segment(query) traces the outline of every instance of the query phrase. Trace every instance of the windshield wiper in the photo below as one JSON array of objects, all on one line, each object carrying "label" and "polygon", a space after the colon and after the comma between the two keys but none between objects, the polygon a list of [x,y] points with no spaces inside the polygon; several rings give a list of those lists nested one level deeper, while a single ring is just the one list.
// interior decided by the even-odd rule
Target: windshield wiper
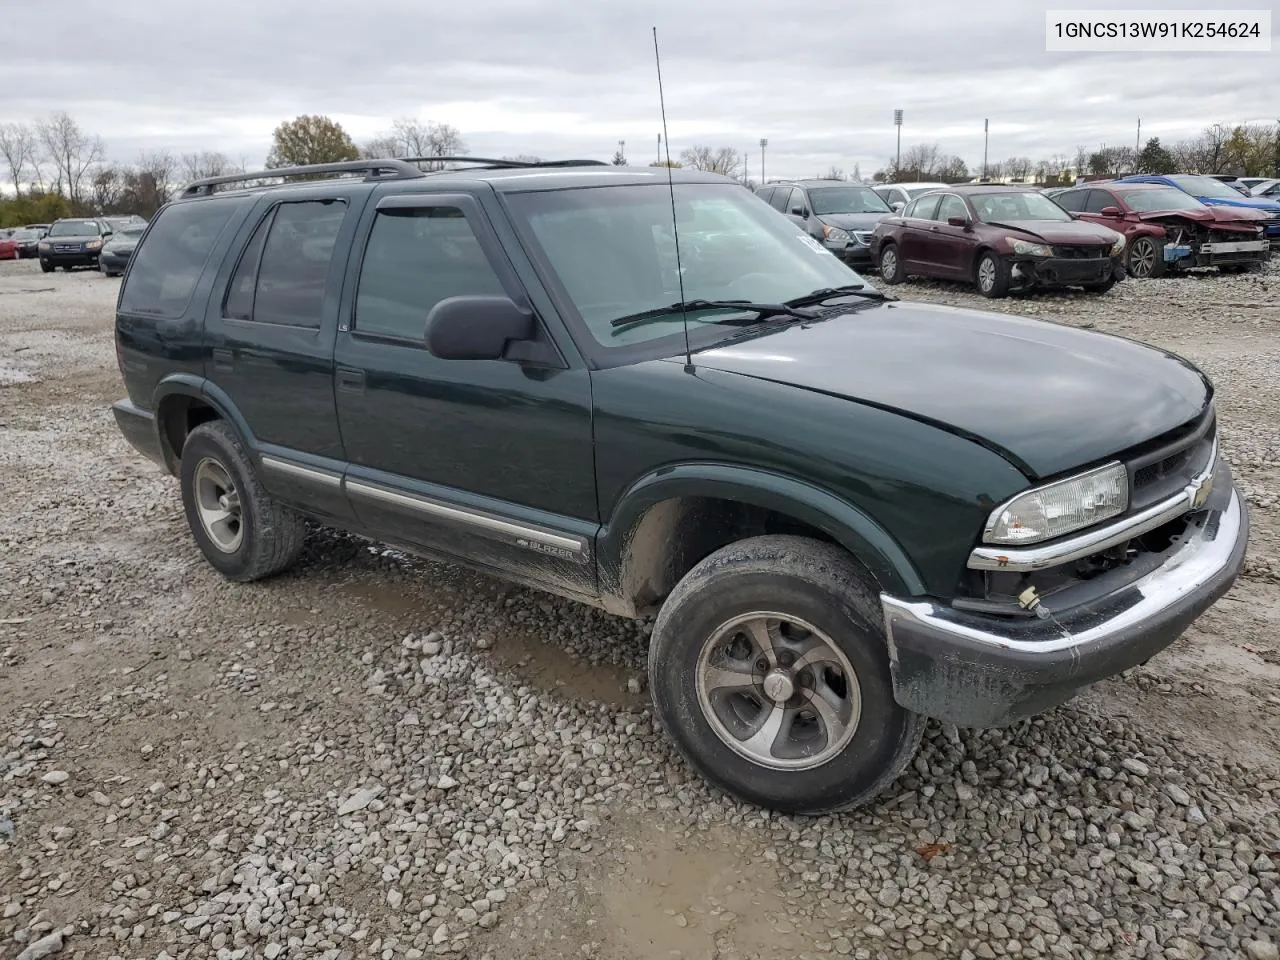
[{"label": "windshield wiper", "polygon": [[838,296],[855,296],[878,301],[893,301],[899,299],[876,290],[867,289],[865,284],[852,284],[837,287],[819,288],[806,295],[785,301],[787,306],[795,307],[813,305]]},{"label": "windshield wiper", "polygon": [[806,321],[814,319],[812,315],[794,308],[800,305],[793,303],[758,303],[745,300],[715,300],[695,299],[639,312],[614,319],[610,323],[612,329],[650,321],[685,312],[713,309],[727,309],[758,314],[758,320],[768,316],[784,315]]}]

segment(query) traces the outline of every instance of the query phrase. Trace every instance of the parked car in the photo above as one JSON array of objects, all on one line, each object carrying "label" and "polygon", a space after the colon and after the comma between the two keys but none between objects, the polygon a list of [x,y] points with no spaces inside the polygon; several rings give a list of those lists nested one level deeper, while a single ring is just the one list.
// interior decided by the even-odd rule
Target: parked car
[{"label": "parked car", "polygon": [[17,260],[20,256],[20,241],[14,238],[12,232],[0,231],[0,260]]},{"label": "parked car", "polygon": [[10,238],[18,245],[18,255],[20,259],[36,258],[38,244],[43,235],[43,231],[23,227],[14,230]]},{"label": "parked car", "polygon": [[882,197],[894,212],[899,212],[913,199],[923,194],[941,189],[946,189],[949,185],[942,183],[918,182],[877,185],[873,190]]},{"label": "parked car", "polygon": [[1261,179],[1250,188],[1251,196],[1280,200],[1280,179],[1274,178]]},{"label": "parked car", "polygon": [[883,280],[894,285],[914,275],[974,282],[985,297],[1002,297],[1011,292],[1038,288],[1076,286],[1103,293],[1124,277],[1123,256],[1124,236],[1112,229],[1078,221],[1049,198],[1033,188],[1013,185],[961,185],[949,186],[945,192],[926,193],[912,201],[900,214],[882,220],[874,230],[873,249]]},{"label": "parked car", "polygon": [[108,216],[101,218],[115,231],[127,227],[140,227],[145,228],[148,221],[144,218],[133,213],[132,215]]},{"label": "parked car", "polygon": [[1266,233],[1269,238],[1280,238],[1280,202],[1269,198],[1243,196],[1227,184],[1210,176],[1173,174],[1169,175],[1134,175],[1116,179],[1115,183],[1159,183],[1175,187],[1208,205],[1234,207],[1257,210],[1267,214]]},{"label": "parked car", "polygon": [[54,222],[43,240],[39,241],[37,248],[42,272],[52,272],[58,265],[68,272],[77,266],[96,266],[102,245],[112,232],[109,226],[99,218],[64,218]]},{"label": "parked car", "polygon": [[[309,179],[276,188],[200,180],[159,211],[137,248],[118,297],[115,340],[126,396],[112,406],[123,436],[177,477],[188,525],[207,562],[231,581],[255,581],[290,567],[302,548],[308,518],[635,617],[656,614],[647,658],[655,712],[692,766],[733,795],[777,809],[808,814],[862,804],[886,788],[916,753],[926,715],[966,726],[1000,726],[1054,707],[1083,687],[1155,656],[1233,584],[1244,561],[1249,519],[1218,445],[1212,383],[1188,361],[1131,340],[1029,319],[887,298],[803,231],[726,178],[699,171],[541,164],[536,171],[478,166],[426,174],[406,161],[368,160],[245,174],[245,180],[298,175]],[[682,272],[664,269],[674,224],[697,223],[703,216],[727,226],[703,233],[697,254],[681,250]],[[1072,240],[1108,231],[1067,220]],[[969,201],[1022,196],[984,192]]]},{"label": "parked car", "polygon": [[1266,214],[1234,206],[1211,207],[1178,189],[1160,184],[1099,182],[1061,192],[1052,197],[1056,203],[1081,219],[1122,232],[1126,238],[1126,266],[1129,273],[1138,278],[1160,277],[1169,269],[1214,266],[1227,273],[1256,268],[1270,257],[1270,244],[1264,233]]},{"label": "parked car", "polygon": [[1236,182],[1245,188],[1249,193],[1249,195],[1256,195],[1255,188],[1258,184],[1266,182],[1273,178],[1258,176],[1237,177]]},{"label": "parked car", "polygon": [[99,252],[98,267],[100,272],[109,277],[122,275],[136,247],[137,242],[146,228],[146,221],[139,223],[130,222],[117,226],[115,231],[106,241]]},{"label": "parked car", "polygon": [[891,214],[891,209],[877,193],[862,184],[822,179],[814,179],[765,185],[757,189],[756,194],[802,227],[836,256],[854,266],[872,267],[870,241],[873,227],[880,219]]}]

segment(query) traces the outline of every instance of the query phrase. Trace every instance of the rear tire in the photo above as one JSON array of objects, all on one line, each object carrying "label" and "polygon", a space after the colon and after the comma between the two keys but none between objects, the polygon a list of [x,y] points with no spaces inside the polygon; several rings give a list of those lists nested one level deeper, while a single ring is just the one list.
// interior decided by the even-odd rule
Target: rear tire
[{"label": "rear tire", "polygon": [[305,523],[297,513],[273,500],[261,485],[248,455],[233,429],[224,421],[213,421],[198,426],[190,433],[181,451],[180,479],[185,513],[194,538],[209,563],[231,581],[244,582],[262,579],[283,571],[297,559],[305,539]]},{"label": "rear tire", "polygon": [[990,298],[1004,298],[1008,293],[1011,276],[1011,267],[1007,260],[991,251],[986,251],[979,257],[975,270],[975,281],[979,292],[984,296]]},{"label": "rear tire", "polygon": [[706,557],[683,578],[665,602],[655,623],[648,661],[654,704],[661,722],[686,760],[710,782],[746,801],[786,813],[821,814],[869,802],[891,784],[917,752],[925,719],[899,706],[894,699],[882,614],[871,578],[855,560],[839,547],[802,537],[770,535],[736,542]]},{"label": "rear tire", "polygon": [[894,243],[887,243],[881,249],[879,257],[879,265],[880,275],[886,284],[897,284],[903,282],[906,278],[906,274]]}]

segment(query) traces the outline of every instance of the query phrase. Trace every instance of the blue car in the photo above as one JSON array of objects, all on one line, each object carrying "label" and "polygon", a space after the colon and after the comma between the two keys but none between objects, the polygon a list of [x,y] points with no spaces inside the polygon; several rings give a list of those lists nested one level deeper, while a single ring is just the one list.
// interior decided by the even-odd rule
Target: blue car
[{"label": "blue car", "polygon": [[1167,175],[1133,175],[1116,179],[1116,183],[1153,183],[1173,186],[1208,205],[1254,209],[1270,215],[1265,225],[1267,238],[1280,238],[1280,201],[1261,197],[1246,197],[1225,183],[1212,177],[1200,175],[1171,174]]}]

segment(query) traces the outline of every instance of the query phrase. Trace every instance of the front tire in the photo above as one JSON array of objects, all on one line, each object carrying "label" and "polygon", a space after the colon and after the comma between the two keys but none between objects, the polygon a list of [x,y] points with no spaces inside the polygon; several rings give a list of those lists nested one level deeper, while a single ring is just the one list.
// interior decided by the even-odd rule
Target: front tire
[{"label": "front tire", "polygon": [[879,260],[879,268],[882,279],[888,284],[897,284],[902,282],[907,278],[895,244],[889,242],[881,250]]},{"label": "front tire", "polygon": [[1164,259],[1164,242],[1154,237],[1143,236],[1135,239],[1128,249],[1127,266],[1129,274],[1138,279],[1153,279],[1162,277],[1166,271],[1166,265]]},{"label": "front tire", "polygon": [[649,675],[657,715],[685,759],[713,784],[746,801],[786,813],[820,814],[870,802],[896,778],[918,749],[925,719],[900,707],[894,699],[882,617],[872,580],[853,558],[836,546],[797,536],[762,536],[730,544],[701,561],[681,580],[659,612],[649,652]]},{"label": "front tire", "polygon": [[41,258],[40,262],[40,266],[43,273],[49,273],[55,271],[55,265]]},{"label": "front tire", "polygon": [[1011,267],[1007,260],[990,251],[986,251],[982,254],[977,263],[975,271],[975,281],[980,293],[987,298],[1002,298],[1006,296],[1010,285]]},{"label": "front tire", "polygon": [[262,579],[283,571],[295,561],[302,548],[305,536],[305,523],[296,513],[272,499],[261,485],[247,453],[232,428],[223,421],[211,421],[193,429],[182,448],[180,476],[185,513],[194,538],[208,562],[231,581],[244,582]]}]

